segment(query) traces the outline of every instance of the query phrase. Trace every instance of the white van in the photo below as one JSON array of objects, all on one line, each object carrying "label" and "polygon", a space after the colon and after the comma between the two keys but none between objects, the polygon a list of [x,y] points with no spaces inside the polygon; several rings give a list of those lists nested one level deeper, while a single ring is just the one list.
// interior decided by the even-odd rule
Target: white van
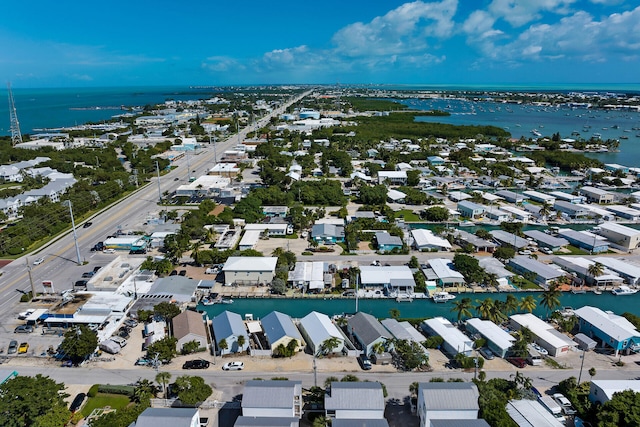
[{"label": "white van", "polygon": [[109,339],[112,341],[116,343],[122,348],[124,348],[127,344],[127,340],[119,336],[113,336]]},{"label": "white van", "polygon": [[541,354],[530,344],[527,346],[528,352],[529,354],[527,358],[526,357],[527,362],[533,366],[539,366],[543,364],[543,358]]}]

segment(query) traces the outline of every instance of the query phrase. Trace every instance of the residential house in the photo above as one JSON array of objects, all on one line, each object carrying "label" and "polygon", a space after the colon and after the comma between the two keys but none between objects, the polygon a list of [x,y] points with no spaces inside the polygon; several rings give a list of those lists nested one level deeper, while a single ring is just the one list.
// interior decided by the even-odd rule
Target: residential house
[{"label": "residential house", "polygon": [[299,325],[300,331],[312,354],[316,355],[320,352],[326,353],[327,352],[323,345],[327,340],[335,340],[337,344],[330,352],[334,354],[340,354],[344,347],[344,336],[337,327],[330,319],[327,315],[314,311],[301,319]]},{"label": "residential house", "polygon": [[378,382],[337,382],[332,382],[325,396],[325,413],[327,418],[332,419],[384,419],[385,402],[383,394],[382,385]]},{"label": "residential house", "polygon": [[304,344],[301,335],[290,316],[277,311],[273,311],[261,319],[261,322],[265,337],[272,352],[277,353],[280,345],[287,347],[292,340],[296,342],[295,352],[303,349]]},{"label": "residential house", "polygon": [[269,417],[247,416],[239,416],[232,427],[299,427],[300,421],[297,417]]},{"label": "residential house", "polygon": [[363,288],[381,288],[390,294],[397,293],[413,295],[415,285],[415,281],[411,269],[407,266],[360,266],[360,283]]},{"label": "residential house", "polygon": [[397,186],[403,186],[407,184],[407,175],[406,171],[378,171],[378,184],[387,184]]},{"label": "residential house", "polygon": [[223,271],[226,283],[231,283],[253,285],[262,283],[267,284],[273,281],[278,257],[229,257],[225,263],[222,270]]},{"label": "residential house", "polygon": [[493,274],[497,280],[499,289],[503,288],[507,290],[513,289],[511,286],[511,278],[516,274],[506,269],[504,264],[497,259],[492,257],[482,257],[479,261],[479,266],[483,268],[487,274]]},{"label": "residential house", "polygon": [[486,341],[486,346],[496,355],[501,358],[505,358],[509,350],[516,340],[514,337],[499,326],[490,321],[477,318],[473,318],[466,321],[466,329],[469,334],[480,334]]},{"label": "residential house", "polygon": [[486,208],[484,206],[471,202],[467,200],[464,200],[457,203],[457,209],[462,217],[466,218],[475,219],[481,216],[485,213]]},{"label": "residential house", "polygon": [[539,230],[528,230],[523,232],[525,236],[526,236],[532,239],[537,243],[539,247],[545,247],[550,249],[555,252],[568,245],[569,243],[566,239],[555,237],[543,232]]},{"label": "residential house", "polygon": [[556,200],[553,206],[553,209],[558,212],[565,214],[569,217],[575,219],[590,216],[591,212],[588,208],[581,206],[583,205],[571,203],[563,200]]},{"label": "residential house", "polygon": [[463,247],[470,245],[473,249],[474,252],[487,252],[492,253],[498,245],[495,243],[478,237],[466,231],[462,230],[457,230],[454,232],[454,236],[456,243]]},{"label": "residential house", "polygon": [[304,261],[300,262],[296,262],[294,270],[288,272],[288,282],[292,287],[314,292],[316,292],[324,289],[324,262],[320,261]]},{"label": "residential house", "polygon": [[320,244],[333,244],[345,241],[345,235],[344,226],[332,224],[324,224],[316,224],[312,227],[311,238]]},{"label": "residential house", "polygon": [[584,249],[593,253],[598,253],[607,252],[609,249],[609,243],[601,237],[586,231],[578,231],[570,229],[561,229],[557,232],[559,236],[567,240],[570,244],[579,248]]},{"label": "residential house", "polygon": [[590,387],[589,400],[593,403],[605,404],[612,399],[614,394],[620,392],[627,390],[630,390],[636,393],[640,393],[640,380],[614,380],[592,379],[590,383]]},{"label": "residential house", "polygon": [[547,350],[550,356],[557,357],[568,353],[572,349],[578,344],[557,330],[551,325],[545,322],[536,316],[530,313],[523,314],[517,314],[510,316],[510,325],[512,329],[519,330],[524,327],[528,328],[532,334],[536,343]]},{"label": "residential house", "polygon": [[529,241],[516,235],[512,233],[507,232],[503,230],[496,229],[489,232],[493,236],[494,240],[498,241],[501,245],[511,247],[517,250],[525,248],[530,245]]},{"label": "residential house", "polygon": [[509,190],[501,190],[496,192],[495,191],[495,195],[501,197],[510,203],[512,203],[516,204],[524,202],[528,197],[521,193],[517,193],[513,191]]},{"label": "residential house", "polygon": [[517,256],[508,261],[508,266],[512,268],[515,272],[531,279],[535,283],[541,286],[546,287],[552,282],[564,276],[565,274],[562,270],[536,260],[527,256]]},{"label": "residential house", "polygon": [[360,346],[364,354],[368,356],[374,353],[374,348],[378,343],[384,346],[388,346],[392,336],[382,325],[376,318],[369,314],[361,312],[359,312],[347,320],[347,325],[348,331],[354,338]]},{"label": "residential house", "polygon": [[580,286],[585,283],[592,286],[609,286],[622,284],[623,279],[614,272],[604,267],[602,273],[595,277],[589,272],[589,269],[595,262],[584,257],[564,256],[558,256],[553,259],[554,263],[560,266],[567,271],[571,273],[575,277],[574,282],[579,282]]},{"label": "residential house", "polygon": [[336,419],[332,420],[332,427],[390,427],[386,419],[382,418],[383,419]]},{"label": "residential house", "polygon": [[599,234],[608,239],[611,243],[611,245],[619,249],[629,252],[640,247],[640,230],[635,229],[624,225],[613,222],[606,222],[599,225]]},{"label": "residential house", "polygon": [[588,201],[594,202],[600,204],[613,203],[614,199],[614,194],[608,191],[595,187],[585,186],[579,189],[579,194],[587,198]]},{"label": "residential house", "polygon": [[434,281],[440,286],[445,287],[450,287],[465,286],[466,284],[464,277],[460,272],[454,270],[452,261],[449,259],[444,259],[437,258],[428,260],[428,267],[422,270],[427,280]]},{"label": "residential house", "polygon": [[424,332],[430,336],[434,336],[434,335],[442,337],[444,341],[442,345],[441,349],[450,356],[453,357],[460,353],[466,356],[470,356],[473,350],[473,341],[458,329],[448,320],[442,317],[435,317],[424,321],[421,323],[421,327]]},{"label": "residential house", "polygon": [[637,265],[626,262],[618,258],[610,257],[595,257],[591,261],[598,262],[619,275],[624,279],[627,284],[632,285],[636,285],[640,284],[640,269]]},{"label": "residential house", "polygon": [[506,411],[518,427],[564,427],[565,424],[547,409],[540,401],[525,399],[519,400],[510,400],[507,404]]},{"label": "residential house", "polygon": [[548,194],[556,198],[556,199],[566,201],[572,203],[583,203],[587,200],[584,196],[578,195],[574,195],[572,194],[559,191],[553,191]]},{"label": "residential house", "polygon": [[474,383],[468,382],[421,382],[418,387],[417,406],[420,427],[431,427],[431,420],[472,420],[478,418],[479,406],[478,402],[479,394],[477,387]]},{"label": "residential house", "polygon": [[[216,344],[220,343],[223,339],[227,344],[227,349],[220,349],[218,344],[217,346],[220,354],[226,354],[242,352],[248,350],[250,344],[250,340],[244,323],[240,315],[229,311],[224,311],[212,319],[212,328]],[[244,341],[241,346],[238,340],[241,336],[245,337],[240,341]]]},{"label": "residential house", "polygon": [[245,383],[242,401],[242,415],[245,417],[263,417],[268,418],[275,417],[282,418],[284,417],[301,419],[303,406],[302,395],[302,381],[269,380],[249,380]]},{"label": "residential house", "polygon": [[186,344],[194,341],[198,343],[198,348],[207,348],[208,342],[207,331],[202,314],[195,311],[187,310],[174,317],[171,321],[172,327],[173,337],[177,339],[176,347],[178,351],[182,350]]},{"label": "residential house", "polygon": [[423,251],[430,251],[434,250],[441,251],[450,251],[452,247],[451,243],[446,239],[440,237],[433,234],[432,230],[420,229],[411,229],[411,235],[413,239],[413,247],[418,250]]},{"label": "residential house", "polygon": [[623,219],[636,222],[640,220],[640,210],[625,206],[619,205],[612,205],[606,207],[607,210],[613,213],[618,217],[623,218]]},{"label": "residential house", "polygon": [[600,340],[603,346],[610,347],[615,351],[615,357],[620,352],[635,350],[640,350],[640,333],[633,324],[624,317],[610,312],[606,312],[596,307],[584,306],[574,311],[579,320],[578,323],[580,331],[591,338]]},{"label": "residential house", "polygon": [[375,232],[375,238],[376,244],[379,252],[388,252],[402,250],[403,246],[403,243],[401,238],[397,236],[393,236],[386,232]]},{"label": "residential house", "polygon": [[136,421],[131,425],[134,427],[200,427],[200,414],[198,408],[154,408],[148,407],[138,417]]}]

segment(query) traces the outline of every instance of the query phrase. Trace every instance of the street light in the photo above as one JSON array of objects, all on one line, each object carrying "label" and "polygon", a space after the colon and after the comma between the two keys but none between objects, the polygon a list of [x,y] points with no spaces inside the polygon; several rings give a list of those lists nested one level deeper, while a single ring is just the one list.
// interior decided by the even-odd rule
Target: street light
[{"label": "street light", "polygon": [[80,252],[78,244],[76,231],[74,218],[72,208],[72,204],[70,200],[66,200],[62,202],[63,207],[64,206],[68,206],[69,208],[72,225],[72,228],[75,245],[77,258],[77,263],[78,265],[82,265],[80,254]]}]

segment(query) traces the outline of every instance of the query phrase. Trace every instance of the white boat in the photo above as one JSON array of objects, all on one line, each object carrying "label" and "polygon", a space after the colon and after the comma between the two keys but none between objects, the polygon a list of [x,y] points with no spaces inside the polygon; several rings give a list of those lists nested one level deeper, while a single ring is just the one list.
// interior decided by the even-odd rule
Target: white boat
[{"label": "white boat", "polygon": [[632,289],[627,286],[621,286],[611,291],[613,295],[619,296],[623,296],[632,295],[638,292],[637,290]]},{"label": "white boat", "polygon": [[229,298],[230,299],[222,299],[220,302],[223,304],[232,304],[234,301],[233,300]]},{"label": "white boat", "polygon": [[594,289],[593,292],[595,295],[601,295],[602,293],[603,292],[599,289]]},{"label": "white boat", "polygon": [[437,303],[446,302],[452,300],[456,298],[456,296],[448,293],[449,292],[441,291],[443,292],[438,292],[433,294],[433,301]]},{"label": "white boat", "polygon": [[543,135],[536,129],[532,129],[534,130],[531,130],[531,132],[534,136],[539,137]]}]

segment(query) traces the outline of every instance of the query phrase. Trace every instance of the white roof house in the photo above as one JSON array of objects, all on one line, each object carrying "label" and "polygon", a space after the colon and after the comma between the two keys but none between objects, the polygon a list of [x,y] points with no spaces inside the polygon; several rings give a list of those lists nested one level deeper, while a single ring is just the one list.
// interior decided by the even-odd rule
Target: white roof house
[{"label": "white roof house", "polygon": [[565,425],[560,421],[538,401],[522,399],[523,400],[512,400],[508,402],[506,410],[514,422],[520,427],[562,427]]},{"label": "white roof house", "polygon": [[574,341],[558,331],[550,325],[531,313],[525,313],[523,314],[517,314],[510,316],[510,322],[512,327],[517,330],[523,327],[527,327],[531,331],[534,336],[534,341],[547,350],[551,356],[555,357],[568,353],[572,347],[578,346]]},{"label": "white roof house", "polygon": [[325,411],[327,418],[344,419],[384,419],[384,414],[385,404],[382,387],[380,382],[332,382],[329,391],[325,397]]},{"label": "white roof house", "polygon": [[636,348],[640,343],[640,333],[632,323],[624,317],[615,314],[611,312],[606,312],[596,307],[585,306],[575,310],[575,314],[578,318],[580,331],[591,338],[596,338],[602,341],[603,345],[615,349],[616,355],[620,351],[632,348]]},{"label": "white roof house", "polygon": [[255,230],[246,230],[242,238],[239,243],[239,249],[242,250],[254,249],[260,238],[261,231]]},{"label": "white roof house", "polygon": [[302,385],[301,381],[259,380],[250,380],[245,383],[242,401],[242,416],[270,417],[295,417],[300,419],[302,415]]},{"label": "white roof house", "polygon": [[640,266],[627,262],[623,261],[618,258],[608,257],[597,257],[592,260],[598,262],[623,277],[628,284],[635,285],[640,283]]},{"label": "white roof house", "polygon": [[419,427],[431,427],[431,420],[474,420],[478,418],[479,406],[478,402],[479,396],[479,392],[477,386],[470,382],[421,382],[418,387],[417,406],[417,410],[420,420]]},{"label": "white roof house", "polygon": [[363,287],[382,287],[397,292],[403,292],[412,294],[415,286],[415,281],[412,272],[408,266],[360,266],[360,282]]},{"label": "white roof house", "polygon": [[614,272],[606,268],[603,268],[603,273],[595,277],[589,274],[589,267],[596,263],[584,257],[575,257],[559,256],[554,259],[554,263],[562,267],[568,271],[575,273],[579,277],[585,279],[590,283],[597,285],[609,285],[615,283],[620,283],[624,280]]},{"label": "white roof house", "polygon": [[613,380],[591,379],[589,399],[592,403],[600,402],[602,405],[612,399],[614,393],[626,390],[630,390],[637,393],[640,392],[640,380]]},{"label": "white roof house", "polygon": [[294,287],[306,287],[310,290],[315,289],[324,289],[324,263],[320,261],[315,261],[313,262],[296,262],[294,270],[288,273],[288,280]]},{"label": "white roof house", "polygon": [[442,238],[438,236],[434,235],[432,231],[423,229],[412,229],[411,233],[414,240],[414,247],[419,250],[428,250],[435,249],[439,250],[448,251],[452,249],[452,246],[447,239]]},{"label": "white roof house", "polygon": [[504,358],[507,352],[516,340],[513,336],[494,323],[490,321],[477,318],[471,318],[466,321],[467,329],[470,333],[478,333],[487,340],[487,346],[492,352],[500,357]]},{"label": "white roof house", "polygon": [[428,260],[429,268],[424,270],[428,280],[435,280],[439,285],[443,286],[452,284],[465,283],[464,276],[459,272],[453,269],[453,265],[452,260],[436,258]]},{"label": "white roof house", "polygon": [[225,263],[222,270],[225,275],[226,282],[231,283],[270,283],[273,279],[278,257],[229,257]]},{"label": "white roof house", "polygon": [[313,311],[301,319],[299,325],[300,331],[312,352],[312,354],[317,354],[321,349],[322,345],[327,339],[336,338],[340,344],[331,351],[334,353],[340,353],[344,345],[344,338],[342,334],[335,325],[331,321],[327,315]]},{"label": "white roof house", "polygon": [[423,330],[429,334],[430,336],[437,335],[443,338],[443,348],[449,355],[454,356],[459,353],[469,356],[473,349],[473,341],[458,329],[448,320],[442,317],[437,317],[425,320],[421,325]]}]

